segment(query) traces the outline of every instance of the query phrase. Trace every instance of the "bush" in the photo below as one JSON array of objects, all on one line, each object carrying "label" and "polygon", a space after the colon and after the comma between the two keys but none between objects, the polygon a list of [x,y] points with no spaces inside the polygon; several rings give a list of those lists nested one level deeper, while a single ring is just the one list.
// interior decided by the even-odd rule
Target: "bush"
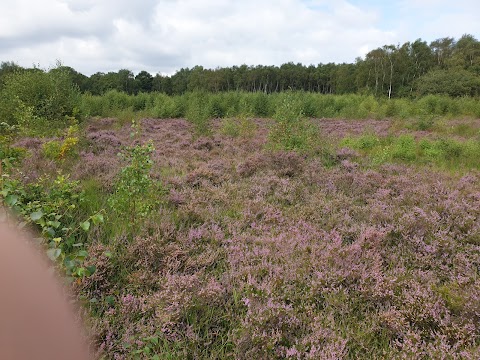
[{"label": "bush", "polygon": [[393,159],[405,161],[412,161],[416,159],[416,143],[414,137],[410,135],[402,135],[396,139],[393,143],[391,151],[391,155]]},{"label": "bush", "polygon": [[79,117],[80,101],[80,96],[78,88],[74,86],[67,72],[58,69],[47,72],[37,69],[15,72],[6,76],[4,80],[4,86],[0,94],[0,122],[5,122],[11,125],[18,124],[24,130],[29,132],[36,131],[43,132],[58,128],[63,128],[71,122],[71,118]]},{"label": "bush", "polygon": [[416,85],[417,93],[421,96],[432,94],[446,95],[454,97],[467,96],[476,96],[480,95],[480,77],[466,70],[456,69],[450,69],[448,70],[434,70],[429,72],[418,79],[415,85]]},{"label": "bush", "polygon": [[54,261],[63,269],[70,280],[91,275],[95,270],[95,266],[86,266],[84,262],[88,256],[86,249],[87,233],[93,225],[103,224],[104,219],[101,210],[90,217],[80,212],[80,205],[83,201],[83,194],[80,190],[78,182],[71,181],[68,176],[60,175],[53,179],[43,178],[35,183],[24,185],[20,182],[3,175],[0,191],[0,199],[2,204],[12,209],[19,217],[19,227],[29,224],[35,228],[41,235],[49,258]]},{"label": "bush", "polygon": [[237,137],[250,138],[254,136],[256,129],[256,125],[253,120],[247,117],[243,116],[239,118],[226,118],[222,120],[221,132],[226,135],[232,137]]},{"label": "bush", "polygon": [[210,118],[209,110],[208,105],[208,98],[206,93],[202,92],[193,92],[188,94],[187,95],[188,105],[186,111],[186,117],[194,126],[195,132],[199,135],[209,135],[211,131],[209,122]]},{"label": "bush", "polygon": [[318,140],[319,133],[317,127],[307,119],[304,116],[301,109],[301,103],[293,97],[291,93],[286,93],[281,104],[277,108],[274,118],[277,122],[270,130],[268,138],[269,142],[268,146],[273,149],[278,150],[291,150],[303,152],[312,150]]},{"label": "bush", "polygon": [[114,192],[108,200],[109,205],[116,218],[123,220],[118,224],[120,229],[125,229],[129,230],[136,229],[142,220],[149,216],[155,205],[155,198],[153,192],[154,182],[150,175],[150,171],[153,163],[149,155],[154,151],[153,144],[149,143],[145,145],[138,145],[130,147],[126,147],[120,155],[127,163],[120,171],[114,184]]}]

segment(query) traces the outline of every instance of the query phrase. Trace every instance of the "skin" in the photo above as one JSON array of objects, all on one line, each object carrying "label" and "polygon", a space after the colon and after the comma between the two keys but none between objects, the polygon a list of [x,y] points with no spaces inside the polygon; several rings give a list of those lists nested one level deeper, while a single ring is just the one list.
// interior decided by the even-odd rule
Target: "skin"
[{"label": "skin", "polygon": [[90,359],[84,343],[82,334],[74,319],[73,310],[68,304],[57,280],[48,270],[47,264],[39,255],[25,237],[6,225],[0,223],[0,359],[19,360],[27,359],[48,360],[60,359],[81,360]]}]

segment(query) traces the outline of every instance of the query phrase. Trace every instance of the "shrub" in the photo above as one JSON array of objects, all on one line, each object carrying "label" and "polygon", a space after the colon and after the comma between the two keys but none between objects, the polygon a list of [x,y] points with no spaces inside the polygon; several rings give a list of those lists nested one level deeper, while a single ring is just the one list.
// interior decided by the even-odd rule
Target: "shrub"
[{"label": "shrub", "polygon": [[269,102],[270,97],[266,94],[261,92],[257,93],[255,93],[253,99],[253,110],[255,115],[259,117],[267,117],[270,115]]},{"label": "shrub", "polygon": [[474,73],[464,70],[453,68],[455,69],[443,70],[434,70],[429,72],[418,79],[415,85],[419,95],[436,94],[446,95],[455,97],[464,96],[476,96],[480,94],[480,77]]},{"label": "shrub", "polygon": [[313,149],[315,144],[318,140],[319,132],[317,127],[307,119],[304,116],[301,111],[301,104],[292,97],[288,92],[283,99],[282,103],[278,106],[274,117],[276,121],[269,133],[268,138],[268,146],[273,149],[278,150],[293,150],[303,152]]},{"label": "shrub", "polygon": [[211,132],[209,120],[210,120],[210,117],[207,100],[207,94],[203,92],[193,92],[187,95],[188,102],[188,106],[186,112],[186,117],[194,126],[195,132],[199,135],[209,135]]},{"label": "shrub", "polygon": [[68,176],[58,175],[53,181],[48,178],[42,178],[38,182],[26,185],[3,174],[1,184],[0,198],[3,204],[7,206],[20,216],[18,223],[20,227],[30,224],[41,234],[48,257],[63,269],[70,280],[92,274],[96,268],[92,266],[84,266],[84,262],[88,256],[86,249],[86,234],[90,229],[92,224],[97,225],[103,223],[102,210],[90,216],[86,216],[79,211],[83,198],[83,193],[79,190],[79,182],[71,181]]},{"label": "shrub", "polygon": [[245,116],[241,116],[240,118],[233,118],[229,117],[222,120],[221,132],[226,135],[232,137],[252,138],[254,136],[256,129],[256,125],[253,120]]},{"label": "shrub", "polygon": [[410,135],[402,135],[394,141],[392,145],[391,152],[392,158],[405,161],[412,161],[416,159],[416,143],[414,137]]},{"label": "shrub", "polygon": [[140,220],[147,218],[153,209],[156,203],[155,197],[153,192],[154,188],[154,182],[150,175],[150,171],[153,163],[150,156],[154,149],[152,142],[145,145],[139,145],[127,147],[119,155],[127,164],[120,171],[114,184],[114,192],[107,201],[113,213],[119,221],[119,230],[125,229],[129,230],[136,229],[140,223]]},{"label": "shrub", "polygon": [[359,137],[347,137],[342,140],[340,146],[345,146],[360,150],[371,150],[380,145],[380,141],[379,137],[374,134],[367,133]]},{"label": "shrub", "polygon": [[54,160],[63,160],[76,154],[76,148],[79,140],[76,134],[78,131],[78,127],[72,126],[68,129],[65,140],[52,140],[47,142],[42,145],[42,151],[44,156],[49,159]]},{"label": "shrub", "polygon": [[43,134],[47,129],[50,133],[53,129],[59,128],[64,129],[71,121],[71,117],[79,117],[80,97],[78,88],[74,86],[67,72],[59,70],[47,72],[37,69],[27,71],[15,72],[6,76],[4,80],[4,86],[0,94],[0,120],[9,124],[19,124],[24,131],[31,132],[37,131]]}]

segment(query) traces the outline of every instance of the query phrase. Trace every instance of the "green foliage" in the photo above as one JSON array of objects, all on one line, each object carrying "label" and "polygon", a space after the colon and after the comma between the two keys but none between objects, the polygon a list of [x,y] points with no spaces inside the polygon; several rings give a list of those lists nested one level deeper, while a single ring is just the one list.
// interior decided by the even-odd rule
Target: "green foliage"
[{"label": "green foliage", "polygon": [[[81,112],[90,116],[115,117],[125,122],[135,118],[149,117],[162,118],[186,118],[193,123],[198,134],[209,134],[209,119],[214,118],[243,117],[273,117],[283,105],[286,95],[295,103],[298,111],[304,117],[352,119],[418,119],[427,125],[429,117],[448,118],[461,116],[470,117],[480,117],[480,103],[474,98],[452,98],[442,95],[429,95],[416,99],[396,99],[376,98],[371,95],[359,95],[355,94],[337,95],[297,92],[267,94],[260,92],[254,93],[236,92],[220,93],[194,92],[172,96],[161,93],[130,95],[116,91],[111,91],[102,96],[93,96],[88,94],[82,95]],[[35,118],[32,109],[19,107],[16,111],[18,119],[25,118],[29,122],[41,123],[42,119]]]},{"label": "green foliage", "polygon": [[26,149],[18,147],[11,146],[14,139],[18,131],[18,126],[14,125],[10,125],[4,122],[0,124],[0,177],[2,174],[2,170],[9,170],[12,166],[16,164],[24,158],[27,154]]},{"label": "green foliage", "polygon": [[5,122],[11,125],[18,125],[22,132],[28,134],[42,134],[53,129],[64,128],[70,124],[72,118],[79,115],[80,98],[78,88],[74,86],[68,74],[63,71],[53,71],[47,72],[37,69],[26,71],[17,71],[7,75],[4,80],[4,85],[0,93],[0,122]]},{"label": "green foliage", "polygon": [[187,94],[188,103],[186,112],[185,116],[194,126],[195,133],[198,135],[211,135],[210,122],[210,116],[208,104],[208,97],[206,93],[197,91]]},{"label": "green foliage", "polygon": [[367,133],[359,137],[347,137],[342,140],[341,145],[342,146],[350,147],[355,149],[362,150],[372,150],[380,144],[380,138],[374,134],[370,133]]},{"label": "green foliage", "polygon": [[226,118],[222,120],[221,132],[226,135],[232,137],[252,138],[255,134],[257,126],[252,119],[244,116],[239,117],[241,118]]},{"label": "green foliage", "polygon": [[216,94],[212,94],[214,95],[209,96],[209,105],[208,103],[209,108],[208,112],[210,118],[222,118],[226,115],[226,110],[224,105],[222,101],[221,95]]},{"label": "green foliage", "polygon": [[454,97],[465,96],[478,96],[480,93],[480,77],[469,71],[461,69],[451,69],[449,70],[434,70],[426,74],[417,80],[416,87],[418,94],[422,96],[429,94],[437,94],[446,95]]},{"label": "green foliage", "polygon": [[451,282],[434,288],[435,291],[442,297],[445,302],[447,306],[454,314],[458,314],[462,310],[464,309],[466,301],[466,297],[461,288],[456,282]]},{"label": "green foliage", "polygon": [[383,138],[370,134],[366,134],[358,137],[346,137],[340,142],[340,146],[354,149],[362,151],[365,155],[369,155],[374,163],[381,164],[389,161],[412,162],[422,164],[431,164],[442,168],[453,169],[463,168],[466,169],[480,169],[480,159],[477,157],[480,152],[480,139],[470,139],[466,141],[460,141],[449,138],[442,138],[434,140],[426,139],[417,140],[411,135],[406,134],[395,137],[392,136]]},{"label": "green foliage", "polygon": [[392,159],[397,160],[406,161],[404,162],[413,161],[416,159],[416,152],[417,146],[414,137],[410,135],[400,135],[393,143],[391,149],[391,155]]},{"label": "green foliage", "polygon": [[52,140],[47,142],[42,145],[42,152],[45,157],[49,159],[54,160],[60,159],[61,145],[61,141],[56,140]]},{"label": "green foliage", "polygon": [[256,116],[261,117],[266,117],[270,114],[269,107],[269,97],[264,93],[259,92],[261,93],[256,93],[254,97],[253,110]]},{"label": "green foliage", "polygon": [[88,256],[86,249],[86,234],[90,229],[92,225],[98,225],[104,222],[102,211],[86,217],[78,210],[83,200],[83,195],[79,188],[79,183],[69,180],[69,176],[59,175],[54,179],[42,178],[37,182],[25,185],[19,181],[11,178],[8,174],[2,174],[0,197],[3,204],[10,208],[18,217],[18,226],[22,228],[28,225],[32,226],[42,235],[41,240],[45,245],[47,255],[52,261],[56,261],[70,279],[88,276],[94,272],[95,268],[91,266],[85,266],[84,262]]},{"label": "green foliage", "polygon": [[454,99],[444,96],[428,95],[418,100],[416,107],[417,114],[421,116],[435,116],[435,115],[444,117],[451,116],[456,116],[462,113],[462,111],[458,105],[458,101]]},{"label": "green foliage", "polygon": [[78,126],[71,126],[68,130],[65,139],[61,140],[51,140],[47,142],[42,145],[42,151],[44,156],[49,159],[54,160],[65,160],[66,158],[70,158],[76,154],[76,149],[78,142],[78,138],[76,135],[78,131]]},{"label": "green foliage", "polygon": [[154,183],[150,175],[150,171],[153,163],[150,156],[154,149],[152,142],[146,144],[126,147],[119,155],[128,164],[123,167],[118,175],[114,185],[114,192],[107,201],[115,217],[124,221],[123,228],[130,230],[137,228],[141,220],[149,216],[156,204],[153,192],[154,188]]},{"label": "green foliage", "polygon": [[268,147],[277,150],[293,150],[301,152],[306,152],[313,149],[319,139],[319,133],[318,128],[303,115],[301,108],[301,104],[297,101],[288,92],[285,96],[282,102],[278,107],[274,116],[276,122],[270,130],[268,138]]},{"label": "green foliage", "polygon": [[435,117],[431,115],[424,115],[426,116],[421,116],[416,119],[415,119],[406,127],[413,130],[425,131],[430,130],[434,127],[435,123]]}]

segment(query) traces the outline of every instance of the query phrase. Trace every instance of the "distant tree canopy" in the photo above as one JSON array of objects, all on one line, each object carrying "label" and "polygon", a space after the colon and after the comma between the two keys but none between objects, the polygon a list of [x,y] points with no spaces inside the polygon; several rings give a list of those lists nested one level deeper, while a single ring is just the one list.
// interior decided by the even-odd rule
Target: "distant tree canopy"
[{"label": "distant tree canopy", "polygon": [[[188,91],[201,90],[211,92],[238,90],[250,92],[262,92],[269,93],[290,90],[301,90],[326,94],[366,93],[378,96],[397,97],[413,96],[429,94],[447,94],[451,96],[480,96],[480,43],[474,36],[465,34],[459,40],[449,37],[438,39],[429,44],[421,39],[401,45],[388,45],[372,50],[363,58],[357,58],[354,63],[306,65],[291,62],[278,66],[267,66],[263,65],[251,66],[243,65],[224,68],[206,69],[201,66],[181,69],[171,76],[157,74],[153,76],[146,71],[140,71],[136,76],[128,69],[105,73],[98,72],[88,77],[69,67],[61,66],[56,71],[65,71],[82,92],[88,92],[94,95],[99,95],[113,89],[131,94],[154,91],[169,94],[182,94]],[[11,62],[3,62],[0,66],[0,88],[7,73],[23,70],[19,66]]]}]

